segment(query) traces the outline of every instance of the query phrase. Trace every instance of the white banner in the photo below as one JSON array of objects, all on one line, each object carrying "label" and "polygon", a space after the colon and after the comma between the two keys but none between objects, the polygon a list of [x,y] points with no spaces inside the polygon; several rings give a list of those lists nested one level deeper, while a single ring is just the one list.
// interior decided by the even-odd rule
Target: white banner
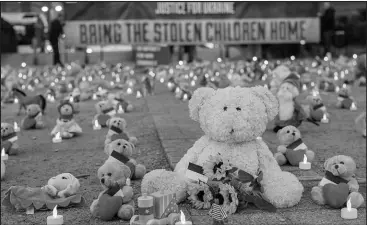
[{"label": "white banner", "polygon": [[319,18],[277,18],[275,19],[235,19],[213,20],[130,20],[121,21],[119,20],[101,21],[68,21],[64,28],[68,45],[76,46],[85,45],[131,44],[169,44],[184,45],[210,43],[235,44],[253,44],[298,43],[302,40],[313,43],[318,43],[320,40],[320,25]]}]

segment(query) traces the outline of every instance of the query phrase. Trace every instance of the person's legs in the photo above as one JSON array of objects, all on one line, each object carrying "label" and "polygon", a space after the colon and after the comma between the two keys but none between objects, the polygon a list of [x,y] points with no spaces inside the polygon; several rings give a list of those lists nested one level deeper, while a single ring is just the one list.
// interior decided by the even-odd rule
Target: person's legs
[{"label": "person's legs", "polygon": [[331,51],[332,37],[333,31],[326,31],[323,33],[323,37],[324,41],[323,39],[324,49],[324,55],[327,55],[325,54]]},{"label": "person's legs", "polygon": [[53,50],[53,63],[54,65],[58,64],[62,65],[61,61],[60,60],[60,55],[58,43],[51,43]]}]

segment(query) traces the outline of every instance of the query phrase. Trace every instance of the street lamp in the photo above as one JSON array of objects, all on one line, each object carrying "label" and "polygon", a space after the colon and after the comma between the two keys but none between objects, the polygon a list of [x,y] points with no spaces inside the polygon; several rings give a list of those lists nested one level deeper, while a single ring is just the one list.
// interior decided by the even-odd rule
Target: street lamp
[{"label": "street lamp", "polygon": [[44,6],[40,9],[44,12],[47,12],[49,10],[47,6]]},{"label": "street lamp", "polygon": [[56,5],[55,10],[58,12],[62,11],[63,7],[62,9],[62,6],[57,6]]}]

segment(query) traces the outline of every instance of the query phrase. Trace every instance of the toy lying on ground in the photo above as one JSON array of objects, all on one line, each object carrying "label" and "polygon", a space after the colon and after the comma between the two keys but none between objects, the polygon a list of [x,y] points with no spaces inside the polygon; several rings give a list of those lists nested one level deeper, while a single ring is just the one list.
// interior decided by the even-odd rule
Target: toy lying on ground
[{"label": "toy lying on ground", "polygon": [[360,133],[361,133],[364,138],[366,138],[366,112],[364,112],[358,116],[355,121],[356,126],[356,130]]},{"label": "toy lying on ground", "polygon": [[116,93],[114,94],[110,93],[107,98],[109,102],[111,102],[118,113],[125,112],[131,112],[133,109],[133,105],[125,99],[125,97],[124,93]]},{"label": "toy lying on ground", "polygon": [[60,132],[61,138],[71,138],[78,134],[82,133],[82,129],[76,122],[73,118],[75,112],[74,111],[73,105],[67,101],[62,101],[58,107],[58,111],[60,115],[60,116],[56,121],[56,125],[52,131],[51,130],[51,135],[53,136]]},{"label": "toy lying on ground", "polygon": [[93,201],[90,207],[91,214],[96,217],[102,220],[107,221],[111,220],[117,215],[121,219],[126,220],[130,220],[134,213],[134,204],[133,197],[134,195],[132,187],[130,185],[130,170],[127,166],[119,164],[105,162],[98,170],[98,177],[102,186],[104,190],[99,195],[97,199]]},{"label": "toy lying on ground", "polygon": [[35,129],[40,129],[44,127],[43,117],[40,106],[36,104],[30,104],[32,105],[28,105],[26,110],[27,116],[21,120],[21,126],[24,130]]},{"label": "toy lying on ground", "polygon": [[113,116],[116,114],[116,111],[112,104],[111,104],[107,101],[100,101],[95,104],[95,108],[97,112],[97,113],[94,117],[93,121],[93,125],[95,122],[94,122],[96,119],[101,126],[102,127],[107,127],[107,121]]},{"label": "toy lying on ground", "polygon": [[351,95],[351,92],[349,88],[347,87],[343,87],[339,90],[338,94],[336,106],[339,108],[346,109],[355,110],[357,109],[352,107],[356,107],[356,104],[354,99]]},{"label": "toy lying on ground", "polygon": [[13,88],[12,91],[12,95],[13,95],[18,99],[19,103],[19,108],[17,114],[18,115],[20,115],[21,111],[21,110],[23,107],[26,111],[26,107],[31,104],[38,104],[42,110],[43,115],[46,112],[44,112],[46,108],[47,103],[45,97],[42,95],[31,96],[27,96],[24,92],[17,88]]},{"label": "toy lying on ground", "polygon": [[308,120],[312,120],[309,122],[321,122],[325,115],[327,119],[328,117],[329,119],[329,113],[328,113],[326,108],[322,101],[321,96],[318,94],[312,94],[308,96],[307,95],[306,99],[308,103],[306,112],[308,115]]},{"label": "toy lying on ground", "polygon": [[144,176],[146,172],[146,168],[145,166],[141,164],[137,164],[136,160],[132,158],[133,152],[135,149],[134,145],[130,143],[130,142],[123,139],[118,139],[111,142],[105,146],[105,151],[109,156],[109,157],[106,162],[116,163],[121,164],[123,164],[129,167],[131,171],[131,175],[129,178],[134,179],[132,180],[142,179]]},{"label": "toy lying on ground", "polygon": [[129,135],[126,131],[126,123],[125,119],[118,117],[112,117],[111,119],[107,120],[106,124],[109,129],[107,134],[106,136],[105,145],[106,145],[113,141],[117,139],[123,139],[128,141],[135,145],[137,144],[137,138]]},{"label": "toy lying on ground", "polygon": [[6,154],[11,155],[15,155],[17,154],[19,149],[18,138],[17,134],[14,129],[13,125],[12,125],[8,123],[1,123],[1,150],[4,149]]},{"label": "toy lying on ground", "polygon": [[298,166],[300,161],[302,162],[305,154],[307,157],[307,161],[312,162],[316,154],[306,146],[303,142],[301,138],[301,133],[296,127],[292,126],[287,126],[278,131],[277,135],[279,141],[281,145],[278,146],[277,151],[274,156],[279,165],[283,165],[289,162],[293,166]]},{"label": "toy lying on ground", "polygon": [[343,155],[338,155],[325,160],[324,167],[326,171],[325,175],[318,185],[312,188],[311,196],[315,203],[322,205],[328,205],[333,208],[340,208],[344,206],[348,199],[350,199],[352,208],[358,208],[364,203],[364,199],[362,195],[358,192],[359,188],[359,184],[355,177],[356,167],[356,163],[351,157]]},{"label": "toy lying on ground", "polygon": [[49,179],[47,185],[41,188],[34,188],[19,186],[14,186],[10,187],[6,193],[2,203],[4,206],[18,210],[25,210],[31,207],[37,210],[41,210],[45,209],[52,210],[57,204],[59,208],[60,207],[72,207],[72,206],[84,204],[85,200],[80,194],[77,194],[80,186],[79,180],[69,173],[63,173]]}]

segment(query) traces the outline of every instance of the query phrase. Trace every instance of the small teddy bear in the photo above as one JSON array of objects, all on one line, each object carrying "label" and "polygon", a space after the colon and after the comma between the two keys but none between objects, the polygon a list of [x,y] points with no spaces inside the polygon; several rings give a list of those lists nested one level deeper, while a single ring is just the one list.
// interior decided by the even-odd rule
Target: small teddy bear
[{"label": "small teddy bear", "polygon": [[125,119],[118,117],[113,117],[109,119],[108,119],[106,123],[108,128],[109,128],[108,132],[106,136],[105,145],[106,145],[113,141],[117,139],[123,139],[128,141],[135,145],[137,144],[137,138],[129,135],[126,131],[126,123]]},{"label": "small teddy bear", "polygon": [[60,115],[60,116],[56,121],[56,125],[52,131],[51,130],[51,135],[53,136],[60,132],[61,138],[71,138],[78,134],[82,133],[82,129],[76,122],[73,118],[75,112],[74,111],[73,105],[68,101],[62,101],[58,107],[58,111]]},{"label": "small teddy bear", "polygon": [[97,120],[101,127],[107,127],[107,122],[110,118],[116,114],[116,110],[114,108],[112,104],[111,104],[107,101],[100,101],[95,104],[95,108],[97,112],[97,113],[94,118],[93,123]]},{"label": "small teddy bear", "polygon": [[63,173],[49,179],[47,185],[41,188],[48,193],[51,197],[65,198],[72,195],[76,194],[80,187],[80,185],[79,181],[76,177],[69,173]]},{"label": "small teddy bear", "polygon": [[64,98],[64,101],[69,101],[72,105],[74,109],[74,113],[76,114],[80,112],[80,104],[79,106],[80,100],[80,90],[78,88],[74,88],[76,89],[72,89],[74,90]]},{"label": "small teddy bear", "polygon": [[277,149],[277,151],[274,156],[280,167],[288,162],[293,166],[298,166],[299,162],[303,161],[305,154],[307,157],[307,161],[312,162],[315,156],[314,152],[307,147],[303,142],[301,138],[301,133],[296,127],[292,126],[287,126],[279,130],[277,134],[280,144]]},{"label": "small teddy bear", "polygon": [[144,176],[146,172],[146,168],[145,166],[141,164],[137,164],[136,160],[132,158],[131,157],[135,149],[134,145],[130,143],[130,142],[123,139],[116,139],[105,146],[105,151],[109,156],[109,157],[106,162],[117,163],[125,164],[126,165],[130,168],[131,172],[131,176],[129,177],[133,180],[142,179]]},{"label": "small teddy bear", "polygon": [[116,93],[111,96],[111,95],[108,96],[109,100],[114,102],[115,104],[115,109],[119,112],[121,108],[123,111],[124,112],[131,112],[133,109],[133,105],[125,99],[125,94],[121,92],[120,93]]},{"label": "small teddy bear", "polygon": [[366,112],[364,112],[361,114],[355,119],[356,129],[359,133],[361,133],[364,138],[366,138]]},{"label": "small teddy bear", "polygon": [[309,111],[309,119],[315,122],[320,122],[325,114],[328,118],[329,115],[325,106],[323,103],[323,102],[320,95],[318,94],[311,94],[313,95],[308,95],[306,98],[307,103],[308,101]]},{"label": "small teddy bear", "polygon": [[11,155],[16,155],[18,152],[19,147],[17,134],[14,129],[13,125],[12,125],[8,123],[3,123],[2,121],[1,126],[1,149],[4,149],[6,154]]},{"label": "small teddy bear", "polygon": [[134,204],[133,195],[134,197],[133,189],[130,185],[129,176],[130,178],[130,169],[125,165],[113,163],[106,163],[99,168],[97,173],[101,184],[104,190],[99,195],[97,199],[93,201],[90,207],[91,214],[96,217],[102,220],[107,221],[111,220],[117,215],[121,219],[126,220],[130,220],[134,213]]},{"label": "small teddy bear", "polygon": [[44,126],[42,111],[39,105],[37,104],[31,104],[27,106],[26,111],[27,116],[21,121],[21,126],[24,130],[35,129],[42,129]]},{"label": "small teddy bear", "polygon": [[328,205],[333,208],[340,208],[350,199],[351,204],[352,208],[358,208],[364,203],[364,199],[362,195],[358,192],[359,188],[359,184],[355,177],[356,165],[355,161],[351,157],[343,155],[337,155],[326,160],[324,164],[325,171],[326,169],[325,175],[317,186],[313,187],[311,193],[311,197],[316,204],[323,205]]},{"label": "small teddy bear", "polygon": [[346,109],[351,109],[352,105],[355,101],[353,97],[351,96],[351,92],[349,88],[347,87],[343,87],[339,90],[338,94],[336,106],[339,108]]}]

